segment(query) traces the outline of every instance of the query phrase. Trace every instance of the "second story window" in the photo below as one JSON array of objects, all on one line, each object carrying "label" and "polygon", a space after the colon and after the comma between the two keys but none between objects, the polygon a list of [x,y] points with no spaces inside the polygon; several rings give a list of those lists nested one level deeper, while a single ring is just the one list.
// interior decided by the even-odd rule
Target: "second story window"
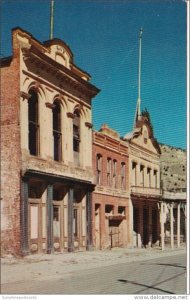
[{"label": "second story window", "polygon": [[54,149],[54,160],[59,161],[62,159],[62,141],[61,124],[61,107],[59,101],[55,100],[57,101],[54,101],[53,115],[53,131]]},{"label": "second story window", "polygon": [[102,156],[99,154],[97,154],[96,159],[96,166],[97,180],[97,184],[101,185],[99,184],[101,184],[102,176]]},{"label": "second story window", "polygon": [[158,182],[158,174],[157,170],[154,170],[154,184],[155,188],[157,188]]},{"label": "second story window", "polygon": [[140,169],[141,179],[141,186],[144,187],[144,166],[142,165],[140,165]]},{"label": "second story window", "polygon": [[121,189],[125,189],[126,185],[125,183],[126,179],[126,166],[124,162],[122,162],[121,165]]},{"label": "second story window", "polygon": [[151,168],[148,167],[147,170],[147,175],[148,183],[148,187],[151,187]]},{"label": "second story window", "polygon": [[117,186],[117,160],[113,160],[113,187],[116,188]]},{"label": "second story window", "polygon": [[137,185],[137,164],[134,160],[132,163],[132,185],[135,186]]},{"label": "second story window", "polygon": [[28,91],[31,96],[29,100],[28,107],[28,130],[29,134],[28,139],[29,153],[36,156],[39,155],[39,121],[38,102],[38,96],[36,91],[32,89],[32,90]]},{"label": "second story window", "polygon": [[79,160],[80,144],[80,114],[78,110],[77,109],[74,113],[73,126],[73,144],[74,158],[74,162],[77,164],[79,164]]},{"label": "second story window", "polygon": [[112,163],[111,158],[107,158],[107,185],[110,186],[111,186],[111,161]]}]

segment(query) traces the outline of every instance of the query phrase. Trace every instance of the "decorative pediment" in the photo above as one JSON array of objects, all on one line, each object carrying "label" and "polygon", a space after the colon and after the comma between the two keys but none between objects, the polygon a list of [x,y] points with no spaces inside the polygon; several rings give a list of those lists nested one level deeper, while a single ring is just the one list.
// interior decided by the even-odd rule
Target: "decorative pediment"
[{"label": "decorative pediment", "polygon": [[62,65],[68,68],[69,69],[71,69],[70,63],[71,63],[73,59],[73,55],[68,45],[61,40],[57,39],[54,39],[44,42],[44,44],[48,49],[49,47],[50,53],[47,55],[49,56],[57,62]]},{"label": "decorative pediment", "polygon": [[127,140],[151,152],[160,154],[161,153],[159,145],[153,135],[152,129],[147,119],[142,117],[138,122],[137,120],[136,126],[133,130],[133,131],[125,135],[124,140]]}]

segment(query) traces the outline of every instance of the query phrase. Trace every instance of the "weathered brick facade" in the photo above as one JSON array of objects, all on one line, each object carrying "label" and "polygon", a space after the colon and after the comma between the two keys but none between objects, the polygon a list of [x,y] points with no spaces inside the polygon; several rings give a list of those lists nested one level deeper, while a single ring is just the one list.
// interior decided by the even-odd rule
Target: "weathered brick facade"
[{"label": "weathered brick facade", "polygon": [[1,59],[1,215],[1,244],[3,252],[17,254],[60,251],[73,251],[79,249],[90,249],[92,242],[91,195],[94,187],[92,165],[92,135],[91,112],[91,100],[100,91],[89,82],[90,78],[89,74],[78,68],[73,62],[73,55],[70,49],[63,41],[56,39],[42,43],[38,41],[29,33],[19,28],[15,28],[12,32],[13,44],[13,57]]},{"label": "weathered brick facade", "polygon": [[[121,140],[116,132],[104,125],[99,132],[93,132],[93,166],[95,179],[97,185],[93,194],[93,243],[95,248],[100,249],[109,249],[115,247],[125,247],[130,245],[131,239],[129,205],[129,174],[128,170],[129,166],[128,161],[128,145]],[[101,159],[100,165],[98,168],[98,159]],[[110,166],[110,170],[108,170],[108,165]],[[122,174],[122,165],[124,169]],[[99,171],[99,179],[97,172]]]},{"label": "weathered brick facade", "polygon": [[6,60],[2,60],[2,66],[0,76],[1,87],[0,91],[1,105],[1,228],[2,232],[1,236],[2,252],[15,253],[20,252],[20,197],[21,199],[20,190],[21,155],[20,140],[20,119],[19,115],[20,111],[20,101],[19,103],[20,85],[19,77],[20,69],[20,63],[19,50],[15,48],[13,51],[13,56]]}]

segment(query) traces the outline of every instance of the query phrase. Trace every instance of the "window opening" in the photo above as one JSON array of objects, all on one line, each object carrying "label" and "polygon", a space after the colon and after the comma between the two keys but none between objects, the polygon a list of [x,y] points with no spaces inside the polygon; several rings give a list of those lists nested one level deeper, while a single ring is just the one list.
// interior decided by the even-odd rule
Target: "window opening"
[{"label": "window opening", "polygon": [[137,169],[136,171],[137,167],[136,169],[137,163],[133,161],[132,163],[132,167],[133,181],[133,185],[136,186],[137,182],[137,175],[136,173]]},{"label": "window opening", "polygon": [[117,186],[117,161],[115,160],[113,160],[113,187],[116,188]]},{"label": "window opening", "polygon": [[102,156],[99,154],[97,154],[96,159],[96,163],[97,177],[97,184],[101,184],[101,180],[102,166]]},{"label": "window opening", "polygon": [[37,156],[39,153],[39,133],[38,114],[38,96],[36,91],[32,90],[30,90],[29,93],[31,96],[28,103],[28,120],[29,138],[29,154]]},{"label": "window opening", "polygon": [[121,206],[119,206],[118,209],[118,213],[122,215],[125,215],[125,207]]},{"label": "window opening", "polygon": [[110,186],[111,186],[111,158],[108,158],[107,161],[107,185]]},{"label": "window opening", "polygon": [[113,206],[111,205],[106,205],[105,208],[105,213],[112,213],[113,211]]},{"label": "window opening", "polygon": [[144,166],[142,165],[140,165],[141,179],[141,183],[144,188]]},{"label": "window opening", "polygon": [[151,168],[147,168],[148,182],[148,187],[151,187]]},{"label": "window opening", "polygon": [[54,237],[60,238],[60,210],[59,206],[57,206],[53,205],[53,233]]},{"label": "window opening", "polygon": [[158,179],[157,175],[157,173],[158,175],[157,170],[154,170],[155,184],[155,188],[157,188],[157,179]]},{"label": "window opening", "polygon": [[74,156],[74,160],[75,164],[79,164],[79,160],[80,144],[80,115],[78,111],[76,111],[74,112],[73,127],[73,146]]},{"label": "window opening", "polygon": [[54,160],[59,161],[62,159],[62,143],[61,122],[61,107],[59,102],[57,101],[54,102],[53,115],[53,130],[54,148]]},{"label": "window opening", "polygon": [[124,189],[125,187],[125,183],[126,171],[126,167],[125,163],[121,163],[121,188]]},{"label": "window opening", "polygon": [[74,208],[73,213],[73,233],[75,237],[78,237],[78,209],[76,208]]}]

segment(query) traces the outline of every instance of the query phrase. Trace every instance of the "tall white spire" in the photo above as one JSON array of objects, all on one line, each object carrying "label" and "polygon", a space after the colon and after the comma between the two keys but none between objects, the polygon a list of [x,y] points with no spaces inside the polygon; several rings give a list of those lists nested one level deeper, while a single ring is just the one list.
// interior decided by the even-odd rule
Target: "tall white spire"
[{"label": "tall white spire", "polygon": [[134,128],[138,119],[141,114],[141,108],[140,110],[141,100],[141,60],[142,44],[142,36],[143,30],[141,27],[139,35],[139,62],[138,79],[138,97],[136,109],[135,113],[134,126]]}]

